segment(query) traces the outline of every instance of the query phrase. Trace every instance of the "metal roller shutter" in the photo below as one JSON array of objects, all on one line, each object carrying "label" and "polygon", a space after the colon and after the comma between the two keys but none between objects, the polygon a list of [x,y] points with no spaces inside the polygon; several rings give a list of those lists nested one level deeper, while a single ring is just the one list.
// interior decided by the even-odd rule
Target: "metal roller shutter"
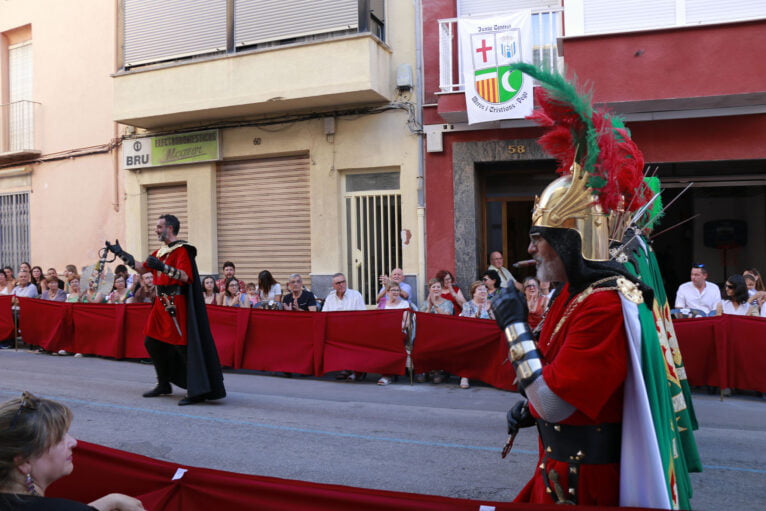
[{"label": "metal roller shutter", "polygon": [[187,56],[226,50],[226,0],[183,0],[167,1],[145,0],[124,0],[124,61],[126,67]]},{"label": "metal roller shutter", "polygon": [[258,273],[264,269],[268,269],[286,292],[287,277],[293,273],[300,273],[304,278],[305,285],[310,286],[311,259],[309,156],[300,156],[231,162],[220,165],[217,177],[217,221],[219,270],[225,261],[231,261],[235,264],[237,277],[248,282],[256,282]]},{"label": "metal roller shutter", "polygon": [[238,46],[310,35],[356,28],[358,24],[358,0],[334,0],[321,2],[301,0],[262,0],[255,2],[249,0],[237,0],[235,4],[235,44]]},{"label": "metal roller shutter", "polygon": [[185,183],[180,185],[162,186],[147,188],[147,227],[146,234],[148,242],[149,253],[160,248],[161,244],[154,233],[159,216],[166,214],[170,214],[174,215],[179,219],[181,228],[180,229],[179,239],[188,240],[194,245],[194,241],[188,239],[189,230],[187,208],[187,187]]}]

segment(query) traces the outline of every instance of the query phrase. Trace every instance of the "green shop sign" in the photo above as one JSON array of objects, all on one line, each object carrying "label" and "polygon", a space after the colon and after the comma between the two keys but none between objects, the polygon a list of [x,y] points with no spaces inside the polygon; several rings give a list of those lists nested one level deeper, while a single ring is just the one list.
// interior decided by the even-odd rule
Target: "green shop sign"
[{"label": "green shop sign", "polygon": [[124,140],[123,145],[123,166],[127,169],[164,166],[213,161],[220,160],[219,130],[208,130],[195,132],[142,138],[131,140]]}]

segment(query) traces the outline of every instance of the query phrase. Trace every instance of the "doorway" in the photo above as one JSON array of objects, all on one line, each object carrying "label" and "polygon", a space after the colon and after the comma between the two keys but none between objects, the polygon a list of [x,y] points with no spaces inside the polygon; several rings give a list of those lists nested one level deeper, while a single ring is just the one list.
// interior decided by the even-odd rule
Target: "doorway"
[{"label": "doorway", "polygon": [[480,272],[489,265],[488,257],[491,252],[498,251],[503,254],[505,265],[519,281],[536,273],[534,266],[513,267],[514,263],[530,259],[527,249],[529,242],[529,230],[531,226],[531,214],[534,203],[535,196],[539,195],[555,175],[555,162],[534,160],[530,161],[514,161],[477,164],[477,171],[480,177],[481,198],[480,199],[483,231],[480,245],[482,252]]}]

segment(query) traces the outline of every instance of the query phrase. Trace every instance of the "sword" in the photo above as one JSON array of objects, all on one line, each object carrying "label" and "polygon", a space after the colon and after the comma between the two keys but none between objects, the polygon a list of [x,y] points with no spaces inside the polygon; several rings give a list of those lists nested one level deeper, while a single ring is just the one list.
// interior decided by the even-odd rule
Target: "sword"
[{"label": "sword", "polygon": [[166,311],[172,319],[179,335],[179,336],[183,336],[181,329],[176,316],[176,307],[171,297],[163,293],[160,297],[164,305]]}]

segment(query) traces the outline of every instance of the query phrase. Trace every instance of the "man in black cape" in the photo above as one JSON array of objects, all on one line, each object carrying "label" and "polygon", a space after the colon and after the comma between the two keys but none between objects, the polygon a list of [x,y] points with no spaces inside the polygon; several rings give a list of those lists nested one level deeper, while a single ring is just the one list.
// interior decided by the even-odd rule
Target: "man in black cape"
[{"label": "man in black cape", "polygon": [[146,348],[153,361],[157,376],[157,386],[146,393],[142,397],[155,397],[172,393],[171,383],[187,390],[187,395],[177,403],[181,406],[222,398],[226,395],[220,363],[210,329],[203,298],[199,275],[195,260],[196,248],[177,238],[180,227],[180,221],[173,215],[161,215],[158,220],[155,231],[163,246],[154,252],[143,262],[136,262],[134,257],[123,250],[117,241],[113,244],[107,243],[107,248],[140,274],[151,272],[158,290],[158,295],[153,304],[144,330]]}]

